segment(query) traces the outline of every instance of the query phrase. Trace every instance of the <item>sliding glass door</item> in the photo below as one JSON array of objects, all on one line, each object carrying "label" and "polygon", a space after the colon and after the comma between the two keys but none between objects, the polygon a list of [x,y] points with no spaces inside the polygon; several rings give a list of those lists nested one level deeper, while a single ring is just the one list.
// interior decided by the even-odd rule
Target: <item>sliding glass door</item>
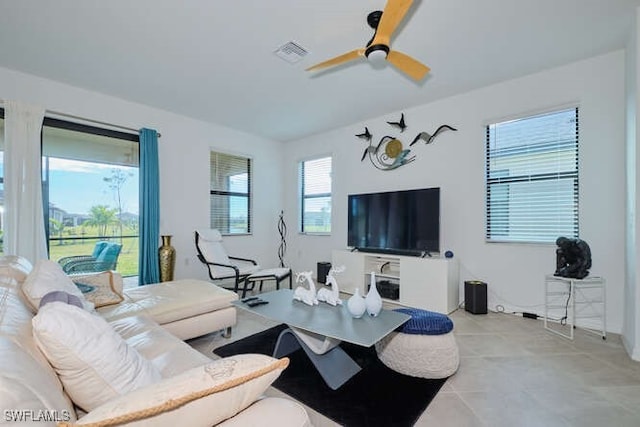
[{"label": "sliding glass door", "polygon": [[114,242],[122,245],[117,261],[117,270],[125,276],[134,276],[138,274],[138,232],[139,144],[137,135],[111,131],[47,118],[43,126],[42,139],[43,200],[50,259],[55,260],[69,256],[92,255],[98,241]]}]

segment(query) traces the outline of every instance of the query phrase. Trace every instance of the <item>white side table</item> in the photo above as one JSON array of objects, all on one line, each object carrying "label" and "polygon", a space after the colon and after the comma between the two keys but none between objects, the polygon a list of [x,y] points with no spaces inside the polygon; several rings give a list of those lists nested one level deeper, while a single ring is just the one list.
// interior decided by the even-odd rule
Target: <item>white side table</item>
[{"label": "white side table", "polygon": [[[545,275],[545,300],[544,329],[569,339],[573,340],[577,319],[594,319],[594,323],[588,327],[582,326],[584,330],[599,335],[606,340],[606,299],[605,278],[596,276],[589,276],[583,279],[568,278],[551,275]],[[548,320],[550,315],[566,320],[566,324],[569,328],[568,334],[550,326]]]}]

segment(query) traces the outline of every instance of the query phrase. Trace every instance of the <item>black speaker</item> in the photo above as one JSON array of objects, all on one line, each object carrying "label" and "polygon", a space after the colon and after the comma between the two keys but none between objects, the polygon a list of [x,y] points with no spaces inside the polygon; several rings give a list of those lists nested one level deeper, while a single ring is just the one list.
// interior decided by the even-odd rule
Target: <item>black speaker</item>
[{"label": "black speaker", "polygon": [[465,310],[473,314],[487,314],[487,283],[480,281],[465,281],[464,293],[465,295]]},{"label": "black speaker", "polygon": [[317,282],[322,283],[326,283],[326,278],[331,268],[331,263],[329,262],[318,262],[317,265]]}]

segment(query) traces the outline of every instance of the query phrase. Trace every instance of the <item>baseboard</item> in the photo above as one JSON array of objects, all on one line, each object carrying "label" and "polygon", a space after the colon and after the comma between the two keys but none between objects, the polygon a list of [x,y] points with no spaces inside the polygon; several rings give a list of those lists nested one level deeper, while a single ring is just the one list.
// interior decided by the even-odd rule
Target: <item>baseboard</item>
[{"label": "baseboard", "polygon": [[640,361],[640,348],[637,344],[636,346],[632,346],[624,335],[621,336],[623,346],[632,360],[636,361]]},{"label": "baseboard", "polygon": [[[518,314],[524,311],[528,313],[534,314],[538,316],[538,320],[544,320],[544,309],[540,310],[524,309],[520,307],[516,307],[505,305],[488,304],[489,310],[495,312],[503,312],[507,314]],[[599,331],[603,329],[601,323],[595,320],[587,319],[579,319],[575,326],[579,328],[584,328]],[[614,331],[609,328],[605,331],[608,333],[619,333]],[[503,309],[502,311],[496,310],[497,305]],[[548,320],[554,323],[558,323],[558,320]]]}]

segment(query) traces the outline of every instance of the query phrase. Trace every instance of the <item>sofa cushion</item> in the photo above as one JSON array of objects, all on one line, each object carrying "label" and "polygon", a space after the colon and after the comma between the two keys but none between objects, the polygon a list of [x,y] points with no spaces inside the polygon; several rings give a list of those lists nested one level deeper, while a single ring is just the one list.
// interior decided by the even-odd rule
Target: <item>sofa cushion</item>
[{"label": "sofa cushion", "polygon": [[216,427],[235,427],[258,426],[264,425],[271,421],[279,427],[313,427],[306,411],[302,405],[292,400],[279,397],[267,397],[259,400],[235,416],[221,423]]},{"label": "sofa cushion", "polygon": [[109,243],[110,242],[104,241],[97,241],[95,245],[94,249],[91,255],[92,258],[97,258]]},{"label": "sofa cushion", "polygon": [[70,276],[74,283],[82,292],[86,300],[93,303],[96,308],[121,303],[124,299],[121,293],[117,292],[114,283],[114,275],[112,271],[106,271],[100,273],[88,275],[84,275],[78,278]]},{"label": "sofa cushion", "polygon": [[30,262],[23,257],[6,255],[0,258],[0,282],[4,284],[11,282],[16,285],[22,284],[33,268]]},{"label": "sofa cushion", "polygon": [[140,353],[143,357],[151,362],[161,374],[163,378],[167,378],[195,367],[203,365],[211,361],[210,358],[196,351],[183,341],[178,339],[150,318],[143,316],[132,316],[110,322],[111,327],[133,348]]},{"label": "sofa cushion", "polygon": [[42,307],[32,321],[34,337],[38,346],[55,370],[73,402],[84,410],[89,411],[118,396],[160,380],[160,374],[155,367],[122,339],[105,320],[98,316],[74,306],[58,302],[52,302]]},{"label": "sofa cushion", "polygon": [[214,311],[231,306],[231,301],[238,299],[237,294],[205,281],[189,279],[180,280],[130,288],[124,290],[125,301],[117,305],[103,307],[98,311],[106,318],[112,320],[138,314],[145,314],[160,324],[164,324]]},{"label": "sofa cushion", "polygon": [[20,342],[29,342],[34,344],[33,348],[35,352],[40,353],[31,339],[32,334],[31,321],[33,314],[20,294],[20,290],[16,287],[2,285],[0,288],[0,335],[10,337]]},{"label": "sofa cushion", "polygon": [[216,360],[155,384],[133,391],[98,408],[79,420],[78,425],[97,423],[96,425],[162,425],[211,426],[231,417],[249,406],[260,396],[288,365],[288,358],[278,360],[265,355],[253,354],[244,354]]},{"label": "sofa cushion", "polygon": [[[64,393],[62,385],[56,374],[47,361],[37,349],[31,347],[32,339],[24,337],[20,341],[4,336],[0,336],[0,393],[0,407],[4,410],[27,410],[35,412],[53,410],[59,414],[61,420],[75,420],[76,414],[73,405],[68,396]],[[7,421],[7,413],[2,413],[3,421]]]},{"label": "sofa cushion", "polygon": [[76,296],[80,298],[83,303],[84,308],[88,310],[93,310],[93,304],[87,301],[80,290],[76,287],[71,279],[65,274],[60,265],[53,261],[47,260],[39,260],[22,284],[21,287],[22,292],[33,311],[37,312],[42,297],[48,293],[54,291],[63,291]]},{"label": "sofa cushion", "polygon": [[115,243],[108,243],[105,246],[96,258],[96,261],[101,262],[112,262],[116,261],[121,250],[122,245]]}]

